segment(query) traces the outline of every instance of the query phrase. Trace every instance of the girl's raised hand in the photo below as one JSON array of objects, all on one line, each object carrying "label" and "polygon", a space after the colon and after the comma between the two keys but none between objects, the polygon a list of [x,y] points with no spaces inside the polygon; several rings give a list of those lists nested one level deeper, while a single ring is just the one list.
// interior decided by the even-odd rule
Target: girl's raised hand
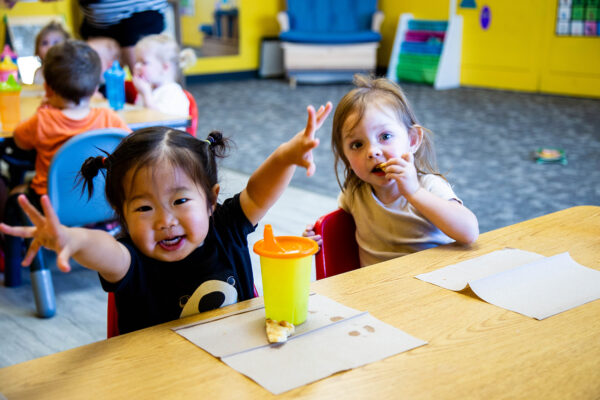
[{"label": "girl's raised hand", "polygon": [[315,133],[322,125],[332,110],[333,105],[329,101],[324,107],[322,104],[316,112],[313,106],[307,106],[308,117],[306,126],[304,130],[300,132],[289,142],[294,164],[304,167],[307,171],[307,176],[311,176],[314,172],[316,168],[313,160],[312,149],[318,146],[320,140],[315,137]]},{"label": "girl's raised hand", "polygon": [[392,158],[385,162],[381,167],[384,171],[387,179],[396,181],[398,188],[404,197],[414,194],[420,187],[414,162],[414,156],[411,152],[403,154],[400,158]]},{"label": "girl's raised hand", "polygon": [[69,260],[71,253],[69,246],[69,237],[65,226],[61,225],[56,214],[51,205],[48,196],[42,196],[41,202],[44,213],[43,215],[28,201],[25,195],[20,195],[17,200],[23,210],[27,215],[34,225],[33,227],[27,226],[17,226],[13,227],[5,224],[0,224],[0,231],[9,235],[33,239],[22,262],[22,266],[29,266],[37,252],[42,246],[54,251],[57,253],[57,266],[64,272],[70,272]]}]

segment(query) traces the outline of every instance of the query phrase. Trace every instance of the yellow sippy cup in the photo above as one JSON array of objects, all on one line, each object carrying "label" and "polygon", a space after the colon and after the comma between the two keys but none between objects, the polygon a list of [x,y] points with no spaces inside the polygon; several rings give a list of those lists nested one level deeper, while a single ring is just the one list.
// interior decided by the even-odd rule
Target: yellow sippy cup
[{"label": "yellow sippy cup", "polygon": [[316,242],[310,239],[302,237],[286,236],[274,237],[271,225],[266,224],[264,231],[264,239],[258,241],[254,246],[254,252],[260,255],[261,271],[263,287],[266,318],[281,321],[286,321],[298,325],[304,322],[307,318],[310,281],[310,275],[312,255],[318,251],[318,246]]}]

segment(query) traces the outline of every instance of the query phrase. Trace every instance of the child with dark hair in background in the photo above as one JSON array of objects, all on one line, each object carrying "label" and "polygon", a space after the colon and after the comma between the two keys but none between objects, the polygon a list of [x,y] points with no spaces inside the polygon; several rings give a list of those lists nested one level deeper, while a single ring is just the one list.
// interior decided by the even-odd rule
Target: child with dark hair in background
[{"label": "child with dark hair in background", "polygon": [[33,83],[41,85],[44,83],[43,70],[44,59],[49,49],[53,46],[70,38],[70,35],[59,22],[53,21],[42,28],[38,33],[35,40],[35,55],[39,58],[41,65],[35,72],[34,75]]},{"label": "child with dark hair in background", "polygon": [[[106,88],[104,76],[105,71],[111,67],[116,60],[121,66],[122,64],[120,59],[121,53],[121,49],[118,44],[114,39],[107,37],[93,37],[86,40],[86,43],[98,53],[102,66],[100,83],[98,91],[98,95],[106,99]],[[137,92],[131,80],[125,80],[125,99],[127,103],[134,104],[137,95]],[[124,66],[123,69],[128,69],[128,66]]]},{"label": "child with dark hair in background", "polygon": [[87,40],[86,43],[95,50],[98,54],[100,58],[101,64],[101,81],[103,81],[102,74],[108,69],[112,66],[114,61],[118,61],[121,65],[120,58],[120,48],[117,42],[113,39],[105,37],[95,37]]},{"label": "child with dark hair in background", "polygon": [[17,147],[23,150],[36,150],[35,173],[27,192],[28,196],[34,204],[38,204],[40,196],[47,192],[47,174],[53,156],[64,143],[72,137],[90,130],[113,127],[131,131],[122,119],[113,110],[106,108],[90,108],[90,99],[98,87],[101,67],[99,58],[96,52],[84,42],[75,40],[68,40],[51,47],[46,55],[43,70],[45,82],[46,101],[31,118],[22,122],[16,127],[13,138]]},{"label": "child with dark hair in background", "polygon": [[57,252],[57,266],[64,271],[69,271],[69,258],[73,257],[79,264],[99,272],[102,285],[106,291],[115,293],[119,331],[124,333],[252,298],[254,284],[247,239],[258,223],[287,187],[297,166],[306,167],[308,176],[313,174],[312,149],[318,145],[315,133],[331,111],[331,103],[316,110],[309,106],[307,126],[287,142],[282,144],[259,166],[240,193],[218,205],[217,159],[225,156],[228,142],[219,132],[213,132],[204,140],[199,140],[185,132],[159,127],[140,130],[125,138],[112,154],[105,157],[90,157],[81,168],[81,175],[88,188],[88,194],[93,192],[93,178],[101,171],[106,173],[105,192],[109,203],[121,221],[124,235],[117,240],[105,231],[80,228],[69,228],[60,224],[47,196],[42,197],[43,216],[22,195],[18,201],[36,227],[11,227],[1,223],[0,230],[4,234],[35,238],[22,264],[28,265],[41,245]]}]

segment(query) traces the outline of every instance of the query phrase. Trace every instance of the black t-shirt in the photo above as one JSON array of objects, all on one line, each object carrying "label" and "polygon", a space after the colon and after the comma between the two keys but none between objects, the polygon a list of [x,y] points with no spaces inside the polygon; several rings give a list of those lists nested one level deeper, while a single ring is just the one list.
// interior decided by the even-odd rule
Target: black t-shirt
[{"label": "black t-shirt", "polygon": [[172,262],[165,262],[153,259],[144,255],[134,246],[129,237],[118,240],[127,247],[131,255],[131,265],[125,277],[119,282],[112,284],[100,277],[103,289],[108,292],[114,291],[118,316],[119,333],[125,333],[173,320],[188,315],[217,308],[254,297],[254,285],[247,236],[256,229],[248,220],[240,206],[239,194],[217,206],[210,220],[209,230],[204,243],[183,260]]}]

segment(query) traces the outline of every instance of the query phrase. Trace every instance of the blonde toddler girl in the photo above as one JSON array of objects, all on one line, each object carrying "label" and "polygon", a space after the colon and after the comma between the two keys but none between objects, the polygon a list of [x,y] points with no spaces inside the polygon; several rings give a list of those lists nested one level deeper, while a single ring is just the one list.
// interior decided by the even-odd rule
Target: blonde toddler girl
[{"label": "blonde toddler girl", "polygon": [[195,53],[190,49],[180,51],[176,42],[170,37],[163,34],[146,36],[135,45],[135,64],[133,78],[133,82],[138,93],[136,104],[137,104],[169,114],[176,115],[189,115],[189,101],[181,86],[177,83],[180,78],[181,69],[193,64],[196,59]]},{"label": "blonde toddler girl", "polygon": [[[335,160],[336,175],[342,191],[338,198],[339,206],[353,216],[356,224],[356,236],[361,267],[454,241],[467,244],[475,241],[479,233],[477,218],[460,200],[444,177],[437,170],[431,132],[420,125],[403,92],[397,84],[385,79],[371,79],[364,76],[356,76],[355,83],[357,87],[344,96],[336,108],[333,121],[332,144]],[[303,234],[320,242],[320,237],[315,235],[313,226],[309,225]],[[343,184],[341,184],[338,172],[339,164],[343,169]]]}]

